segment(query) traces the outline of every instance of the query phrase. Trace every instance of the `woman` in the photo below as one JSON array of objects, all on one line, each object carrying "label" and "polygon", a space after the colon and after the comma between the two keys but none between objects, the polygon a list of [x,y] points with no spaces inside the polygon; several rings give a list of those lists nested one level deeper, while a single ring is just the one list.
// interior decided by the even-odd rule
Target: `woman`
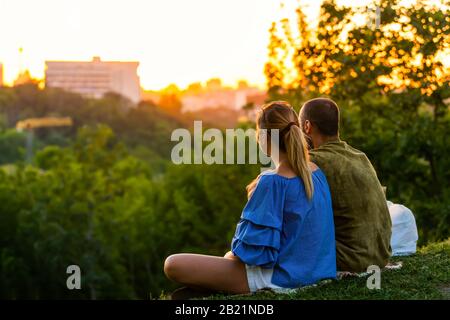
[{"label": "woman", "polygon": [[[231,244],[231,250],[223,257],[193,254],[177,254],[169,256],[165,261],[164,270],[168,278],[192,288],[200,288],[236,294],[248,293],[264,288],[269,288],[280,291],[314,283],[322,279],[336,277],[336,260],[333,215],[329,188],[324,174],[316,165],[310,162],[305,140],[299,126],[297,114],[287,102],[272,102],[263,107],[257,118],[257,127],[258,141],[262,150],[273,159],[276,169],[262,173],[247,188],[249,199],[243,211]],[[279,140],[271,139],[276,131],[279,135]]]}]

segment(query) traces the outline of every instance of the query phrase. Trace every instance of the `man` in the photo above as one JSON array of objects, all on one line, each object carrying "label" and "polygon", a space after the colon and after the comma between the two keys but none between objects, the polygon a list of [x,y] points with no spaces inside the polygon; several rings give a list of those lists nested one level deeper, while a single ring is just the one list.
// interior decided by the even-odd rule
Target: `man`
[{"label": "man", "polygon": [[318,98],[307,101],[302,107],[300,114],[300,123],[303,131],[312,148],[310,151],[311,161],[317,164],[326,175],[331,191],[335,225],[337,266],[339,271],[361,272],[366,271],[368,266],[375,265],[381,268],[387,264],[390,256],[391,221],[384,192],[372,165],[364,153],[350,146],[339,138],[339,108],[334,101],[324,98]]}]

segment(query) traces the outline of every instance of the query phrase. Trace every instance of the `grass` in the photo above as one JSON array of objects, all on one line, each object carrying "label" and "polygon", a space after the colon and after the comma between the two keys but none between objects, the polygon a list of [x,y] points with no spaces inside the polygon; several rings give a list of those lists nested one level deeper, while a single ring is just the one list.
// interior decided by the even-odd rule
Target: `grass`
[{"label": "grass", "polygon": [[364,299],[379,299],[383,300],[400,299],[443,299],[450,300],[450,239],[444,242],[432,244],[419,249],[415,255],[406,257],[396,257],[392,259],[393,262],[402,261],[403,267],[398,270],[384,270],[381,274],[381,289],[369,290],[366,285],[367,277],[357,278],[345,278],[341,280],[326,281],[315,286],[301,289],[289,294],[279,294],[269,291],[265,291],[247,295],[227,295],[219,294],[208,297],[207,299],[244,300],[266,299],[275,300],[288,300],[292,299],[299,300],[330,299],[334,300],[345,299],[357,300]]}]

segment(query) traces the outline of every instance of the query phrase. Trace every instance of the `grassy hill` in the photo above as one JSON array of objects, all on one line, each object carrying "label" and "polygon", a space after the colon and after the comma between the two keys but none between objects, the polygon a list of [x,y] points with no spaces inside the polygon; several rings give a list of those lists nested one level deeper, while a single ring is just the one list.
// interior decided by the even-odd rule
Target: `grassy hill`
[{"label": "grassy hill", "polygon": [[419,249],[416,255],[405,257],[397,257],[392,259],[392,261],[402,261],[403,267],[398,270],[386,270],[381,273],[381,290],[369,290],[366,286],[367,277],[357,278],[347,278],[337,281],[326,281],[319,284],[317,286],[300,289],[291,294],[276,294],[269,291],[260,293],[245,295],[215,295],[207,298],[210,299],[232,299],[236,300],[253,299],[276,299],[274,300],[294,299],[298,300],[305,299],[450,299],[450,238],[447,241],[426,246]]}]

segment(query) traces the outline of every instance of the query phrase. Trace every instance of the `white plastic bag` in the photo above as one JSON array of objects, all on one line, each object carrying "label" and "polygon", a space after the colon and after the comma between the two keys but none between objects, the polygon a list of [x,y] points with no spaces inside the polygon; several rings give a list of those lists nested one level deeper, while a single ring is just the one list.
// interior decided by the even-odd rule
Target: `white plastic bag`
[{"label": "white plastic bag", "polygon": [[387,201],[392,223],[392,233],[391,240],[392,256],[402,256],[414,254],[416,251],[416,246],[418,238],[418,233],[415,219],[413,214],[410,209],[400,204],[395,204],[390,201]]}]

